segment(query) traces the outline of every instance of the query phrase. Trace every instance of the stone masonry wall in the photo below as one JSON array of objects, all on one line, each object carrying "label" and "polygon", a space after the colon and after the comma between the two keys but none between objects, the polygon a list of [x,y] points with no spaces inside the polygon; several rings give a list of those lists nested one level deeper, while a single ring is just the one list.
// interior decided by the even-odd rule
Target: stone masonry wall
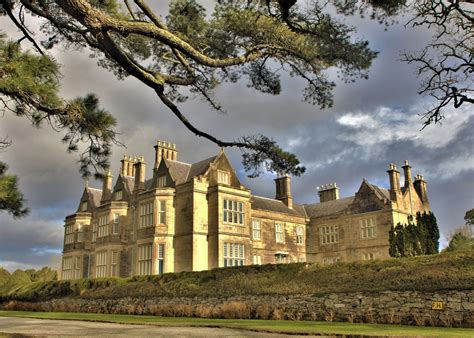
[{"label": "stone masonry wall", "polygon": [[[331,294],[327,295],[296,295],[280,296],[276,295],[242,296],[227,298],[176,297],[170,298],[163,297],[149,298],[92,299],[68,298],[32,303],[12,301],[0,306],[5,310],[61,311],[76,312],[111,313],[218,318],[241,318],[336,321],[437,326],[474,327],[474,290],[465,291],[422,292],[414,291],[392,291],[368,293],[364,292]],[[433,309],[433,301],[441,302],[442,309]]]}]

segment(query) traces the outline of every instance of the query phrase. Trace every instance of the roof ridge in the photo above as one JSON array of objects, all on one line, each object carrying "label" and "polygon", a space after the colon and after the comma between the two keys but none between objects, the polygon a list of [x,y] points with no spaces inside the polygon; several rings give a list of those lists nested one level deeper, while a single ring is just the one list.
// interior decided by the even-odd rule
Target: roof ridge
[{"label": "roof ridge", "polygon": [[192,164],[176,160],[165,159],[165,161],[178,163],[188,165],[186,166],[191,166]]},{"label": "roof ridge", "polygon": [[250,195],[253,197],[261,198],[274,201],[283,203],[284,204],[282,201],[272,198],[262,196],[256,195]]}]

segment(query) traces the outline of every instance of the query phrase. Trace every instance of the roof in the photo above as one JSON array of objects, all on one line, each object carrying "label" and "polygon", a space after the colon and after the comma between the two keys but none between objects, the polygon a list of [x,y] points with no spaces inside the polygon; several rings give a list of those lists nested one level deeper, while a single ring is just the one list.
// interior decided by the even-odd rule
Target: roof
[{"label": "roof", "polygon": [[171,160],[165,159],[165,163],[169,170],[169,172],[171,176],[175,183],[176,184],[178,184],[185,183],[192,165],[190,164],[178,161]]},{"label": "roof", "polygon": [[128,176],[122,176],[122,180],[123,186],[126,190],[128,194],[131,194],[133,191],[135,181],[134,177]]},{"label": "roof", "polygon": [[258,196],[251,196],[250,200],[252,209],[256,209],[265,210],[283,213],[298,216],[306,216],[304,211],[302,207],[294,205],[294,209],[291,209],[287,206],[281,201],[264,197]]},{"label": "roof", "polygon": [[102,190],[89,187],[86,188],[90,203],[91,203],[93,208],[96,208],[100,206],[100,203],[102,195]]},{"label": "roof", "polygon": [[330,201],[322,202],[324,203],[309,204],[305,204],[304,207],[309,218],[310,217],[319,217],[326,216],[343,213],[352,203],[355,197],[351,196],[352,197],[348,197]]},{"label": "roof", "polygon": [[216,159],[218,155],[211,157],[201,161],[192,164],[189,170],[186,181],[188,181],[197,176],[201,175],[205,173],[209,167],[210,164]]},{"label": "roof", "polygon": [[368,185],[375,193],[380,199],[390,199],[390,194],[388,190],[383,188],[381,188],[373,184],[371,184],[367,182]]}]

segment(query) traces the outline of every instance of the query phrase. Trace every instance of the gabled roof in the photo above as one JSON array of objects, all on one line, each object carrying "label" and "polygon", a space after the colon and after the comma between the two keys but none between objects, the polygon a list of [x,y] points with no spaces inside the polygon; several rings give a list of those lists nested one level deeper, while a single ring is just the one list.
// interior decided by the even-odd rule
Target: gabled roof
[{"label": "gabled roof", "polygon": [[324,203],[309,204],[305,204],[304,207],[309,218],[310,217],[317,217],[328,216],[336,214],[340,214],[344,212],[350,205],[353,201],[355,197],[351,196],[352,197],[348,197],[330,201],[322,202]]},{"label": "gabled roof", "polygon": [[210,164],[214,162],[214,160],[219,156],[217,155],[212,157],[211,157],[201,161],[192,164],[189,170],[186,181],[190,181],[191,179],[195,177],[203,174],[206,173],[207,169],[209,168]]},{"label": "gabled roof", "polygon": [[88,196],[89,201],[94,209],[100,206],[100,203],[102,195],[102,190],[89,187],[86,187],[86,189]]},{"label": "gabled roof", "polygon": [[122,182],[123,182],[123,186],[128,194],[131,194],[133,191],[135,181],[134,177],[128,176],[121,176]]},{"label": "gabled roof", "polygon": [[190,169],[193,166],[190,164],[178,161],[171,160],[165,159],[164,161],[169,170],[169,173],[171,176],[176,185],[186,182]]},{"label": "gabled roof", "polygon": [[281,201],[264,197],[252,195],[250,199],[252,209],[266,210],[271,211],[293,215],[306,217],[304,210],[302,210],[301,206],[294,207],[294,209],[289,208]]},{"label": "gabled roof", "polygon": [[388,190],[377,186],[366,181],[367,184],[374,192],[380,199],[390,199],[390,194]]}]

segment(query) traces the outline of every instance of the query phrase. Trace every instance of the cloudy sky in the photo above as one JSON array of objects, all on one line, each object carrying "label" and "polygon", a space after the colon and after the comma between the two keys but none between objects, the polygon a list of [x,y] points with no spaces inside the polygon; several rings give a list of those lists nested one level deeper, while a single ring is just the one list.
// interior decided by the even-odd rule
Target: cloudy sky
[{"label": "cloudy sky", "polygon": [[[213,112],[198,98],[181,105],[182,111],[200,128],[224,139],[232,140],[242,135],[261,133],[274,138],[285,148],[296,153],[307,169],[304,176],[292,179],[292,193],[297,204],[318,202],[316,186],[336,181],[341,189],[341,196],[351,196],[356,192],[363,178],[382,187],[388,187],[387,165],[393,161],[400,167],[405,159],[409,160],[414,174],[423,174],[428,183],[428,195],[442,234],[442,246],[446,246],[446,236],[454,229],[462,225],[465,211],[474,207],[474,180],[473,137],[474,110],[472,106],[449,112],[441,125],[431,126],[422,131],[420,115],[430,102],[416,93],[420,82],[415,75],[415,68],[399,61],[401,51],[416,49],[430,41],[432,32],[422,29],[404,28],[407,16],[399,18],[400,23],[386,30],[372,21],[352,18],[350,22],[359,28],[358,36],[368,40],[372,49],[380,52],[370,71],[369,80],[361,80],[353,84],[338,83],[335,92],[335,105],[330,109],[323,110],[302,102],[303,81],[283,77],[282,94],[277,97],[255,93],[246,86],[245,80],[233,85],[225,85],[217,90],[216,96],[225,107],[227,114]],[[0,137],[8,136],[14,143],[0,158],[9,164],[10,172],[17,174],[31,214],[26,218],[15,220],[5,213],[0,214],[0,265],[11,269],[57,264],[62,246],[64,217],[76,210],[84,184],[78,172],[77,154],[68,154],[60,140],[63,135],[48,128],[33,129],[27,120],[6,113],[0,120]],[[112,158],[112,171],[117,178],[120,158],[125,154],[145,156],[148,164],[147,177],[151,176],[155,139],[171,141],[179,147],[179,161],[192,162],[214,155],[219,149],[211,143],[195,137],[159,102],[152,91],[133,79],[119,81],[89,58],[87,52],[56,50],[53,55],[63,66],[62,94],[70,98],[92,92],[98,95],[103,106],[117,117],[120,139],[126,144],[126,148],[115,147]],[[228,153],[242,181],[255,194],[274,197],[273,175],[267,174],[255,179],[248,179],[242,169],[239,151],[228,149]],[[0,19],[0,26],[11,34],[19,34],[5,19]],[[101,182],[93,181],[89,185],[100,187]]]}]

